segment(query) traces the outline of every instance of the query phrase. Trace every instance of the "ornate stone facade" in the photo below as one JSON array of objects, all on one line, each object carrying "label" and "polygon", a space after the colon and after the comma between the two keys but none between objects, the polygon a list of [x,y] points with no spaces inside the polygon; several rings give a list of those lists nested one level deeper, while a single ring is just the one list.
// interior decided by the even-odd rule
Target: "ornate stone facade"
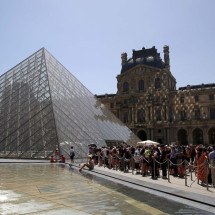
[{"label": "ornate stone facade", "polygon": [[179,142],[184,145],[191,144],[215,144],[215,84],[190,85],[176,89],[176,80],[170,71],[170,66],[169,47],[164,45],[164,62],[160,57],[160,55],[155,47],[148,49],[143,48],[137,51],[133,50],[133,54],[131,58],[127,60],[127,53],[122,53],[122,67],[121,72],[117,77],[117,94],[96,95],[97,98],[104,104],[142,140],[151,139],[166,144],[170,144],[173,142]]}]

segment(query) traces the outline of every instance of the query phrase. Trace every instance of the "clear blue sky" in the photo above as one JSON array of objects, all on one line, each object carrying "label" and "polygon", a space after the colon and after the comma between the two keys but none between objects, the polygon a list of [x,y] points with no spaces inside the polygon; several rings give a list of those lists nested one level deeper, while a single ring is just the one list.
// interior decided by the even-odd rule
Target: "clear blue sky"
[{"label": "clear blue sky", "polygon": [[116,75],[120,74],[121,66],[121,52],[127,52],[130,59],[133,49],[137,50],[143,47],[150,48],[155,45],[163,59],[163,45],[169,45],[170,49],[170,55],[171,71],[177,81],[177,88],[188,84],[192,85],[204,83],[215,83],[214,67],[213,63],[215,60],[215,0],[209,0],[94,0],[0,0],[0,75],[5,72],[42,47],[44,47],[51,53],[78,79],[94,94],[116,93],[117,89]]}]

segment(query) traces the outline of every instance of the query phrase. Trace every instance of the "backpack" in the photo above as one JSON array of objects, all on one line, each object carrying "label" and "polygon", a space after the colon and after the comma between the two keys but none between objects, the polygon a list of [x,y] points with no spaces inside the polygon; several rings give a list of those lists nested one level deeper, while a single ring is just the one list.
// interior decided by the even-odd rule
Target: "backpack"
[{"label": "backpack", "polygon": [[71,154],[69,155],[74,157],[75,156],[75,152],[73,151],[72,151],[69,153]]}]

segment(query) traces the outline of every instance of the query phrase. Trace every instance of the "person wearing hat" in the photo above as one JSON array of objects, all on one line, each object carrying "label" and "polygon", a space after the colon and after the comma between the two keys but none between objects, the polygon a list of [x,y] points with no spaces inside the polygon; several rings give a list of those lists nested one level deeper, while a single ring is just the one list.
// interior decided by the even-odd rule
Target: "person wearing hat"
[{"label": "person wearing hat", "polygon": [[93,170],[95,165],[94,160],[92,155],[88,155],[88,162],[81,165],[79,171],[80,173],[84,167],[88,167],[89,170]]}]

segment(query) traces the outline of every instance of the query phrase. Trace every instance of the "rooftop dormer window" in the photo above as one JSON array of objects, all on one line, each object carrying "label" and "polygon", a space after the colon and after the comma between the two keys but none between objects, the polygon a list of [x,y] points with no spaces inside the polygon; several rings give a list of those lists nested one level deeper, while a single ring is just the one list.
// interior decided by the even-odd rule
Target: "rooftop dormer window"
[{"label": "rooftop dormer window", "polygon": [[124,82],[123,85],[123,92],[128,92],[129,90],[129,86],[128,82]]}]

